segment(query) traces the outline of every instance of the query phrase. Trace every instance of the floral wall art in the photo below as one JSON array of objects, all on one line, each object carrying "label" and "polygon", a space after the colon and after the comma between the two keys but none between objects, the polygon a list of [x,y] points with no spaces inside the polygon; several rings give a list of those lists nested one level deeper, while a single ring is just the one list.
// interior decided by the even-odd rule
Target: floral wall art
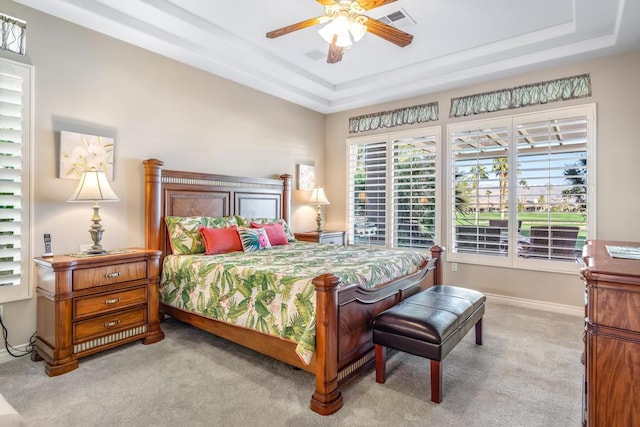
[{"label": "floral wall art", "polygon": [[297,185],[297,190],[311,191],[315,186],[315,167],[313,166],[302,164],[298,164],[298,168]]},{"label": "floral wall art", "polygon": [[60,142],[60,152],[59,177],[63,179],[79,179],[84,171],[94,168],[103,171],[109,180],[113,180],[114,152],[115,140],[111,138],[65,131],[61,131]]}]

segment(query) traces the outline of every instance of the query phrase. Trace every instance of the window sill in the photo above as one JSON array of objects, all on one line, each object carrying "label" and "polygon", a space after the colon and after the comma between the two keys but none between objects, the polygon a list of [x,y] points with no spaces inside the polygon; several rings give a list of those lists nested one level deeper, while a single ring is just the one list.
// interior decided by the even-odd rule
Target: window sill
[{"label": "window sill", "polygon": [[576,262],[562,261],[555,261],[517,258],[513,260],[509,257],[503,257],[454,253],[447,253],[447,262],[454,263],[473,265],[484,267],[492,267],[505,268],[519,270],[529,270],[553,273],[570,274],[574,275],[579,273],[582,265],[577,259]]}]

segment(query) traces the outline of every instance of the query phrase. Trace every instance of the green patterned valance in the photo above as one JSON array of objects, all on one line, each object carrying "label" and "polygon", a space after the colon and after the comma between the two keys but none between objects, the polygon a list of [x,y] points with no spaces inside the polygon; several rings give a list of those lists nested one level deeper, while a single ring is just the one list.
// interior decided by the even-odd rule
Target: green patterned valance
[{"label": "green patterned valance", "polygon": [[0,22],[1,34],[0,49],[9,51],[24,55],[25,53],[25,44],[26,22],[22,20],[0,13]]},{"label": "green patterned valance", "polygon": [[427,122],[430,121],[438,120],[439,108],[438,101],[432,103],[419,105],[355,117],[349,118],[349,133],[355,133],[368,131],[383,128],[388,128],[402,125]]},{"label": "green patterned valance", "polygon": [[505,89],[451,99],[450,117],[460,117],[523,107],[591,96],[591,85],[589,74],[564,78]]}]

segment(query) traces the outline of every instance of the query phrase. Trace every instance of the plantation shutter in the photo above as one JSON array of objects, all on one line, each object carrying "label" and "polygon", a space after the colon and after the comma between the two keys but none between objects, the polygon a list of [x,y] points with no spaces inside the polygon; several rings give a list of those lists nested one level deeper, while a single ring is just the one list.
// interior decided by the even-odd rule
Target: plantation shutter
[{"label": "plantation shutter", "polygon": [[349,174],[350,182],[348,195],[350,204],[350,240],[356,244],[385,245],[386,223],[387,159],[387,141],[380,141],[349,145]]},{"label": "plantation shutter", "polygon": [[517,166],[519,176],[526,177],[526,187],[518,184],[518,199],[525,202],[519,210],[524,218],[531,211],[537,212],[535,219],[528,219],[529,226],[529,241],[525,251],[520,252],[520,257],[575,261],[583,246],[588,224],[587,175],[588,166],[587,157],[587,148],[589,123],[587,115],[545,119],[538,121],[528,121],[515,124],[518,159]]},{"label": "plantation shutter", "polygon": [[[450,132],[452,187],[452,222],[451,226],[453,246],[453,251],[459,253],[471,253],[498,256],[507,256],[509,206],[507,189],[510,124],[473,124],[466,129]],[[495,219],[489,222],[486,213],[491,213]]]},{"label": "plantation shutter", "polygon": [[29,284],[28,277],[30,261],[29,243],[30,239],[30,188],[29,181],[30,101],[31,67],[5,60],[0,60],[0,302],[22,298],[29,295]]},{"label": "plantation shutter", "polygon": [[392,141],[392,200],[393,212],[392,219],[394,236],[392,247],[414,247],[427,248],[434,245],[436,208],[436,136],[414,138],[406,138]]}]

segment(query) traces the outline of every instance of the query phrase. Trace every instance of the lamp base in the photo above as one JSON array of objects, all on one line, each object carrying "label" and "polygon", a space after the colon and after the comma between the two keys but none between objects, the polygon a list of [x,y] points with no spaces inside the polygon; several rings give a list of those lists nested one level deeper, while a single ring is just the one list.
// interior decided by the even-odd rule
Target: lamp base
[{"label": "lamp base", "polygon": [[321,210],[321,206],[319,203],[317,206],[317,212],[316,221],[317,227],[315,231],[317,232],[321,232],[323,231],[322,226],[323,219],[322,218]]},{"label": "lamp base", "polygon": [[105,254],[107,251],[103,249],[99,249],[101,250],[90,250],[86,252],[87,254],[96,255],[101,254]]}]

